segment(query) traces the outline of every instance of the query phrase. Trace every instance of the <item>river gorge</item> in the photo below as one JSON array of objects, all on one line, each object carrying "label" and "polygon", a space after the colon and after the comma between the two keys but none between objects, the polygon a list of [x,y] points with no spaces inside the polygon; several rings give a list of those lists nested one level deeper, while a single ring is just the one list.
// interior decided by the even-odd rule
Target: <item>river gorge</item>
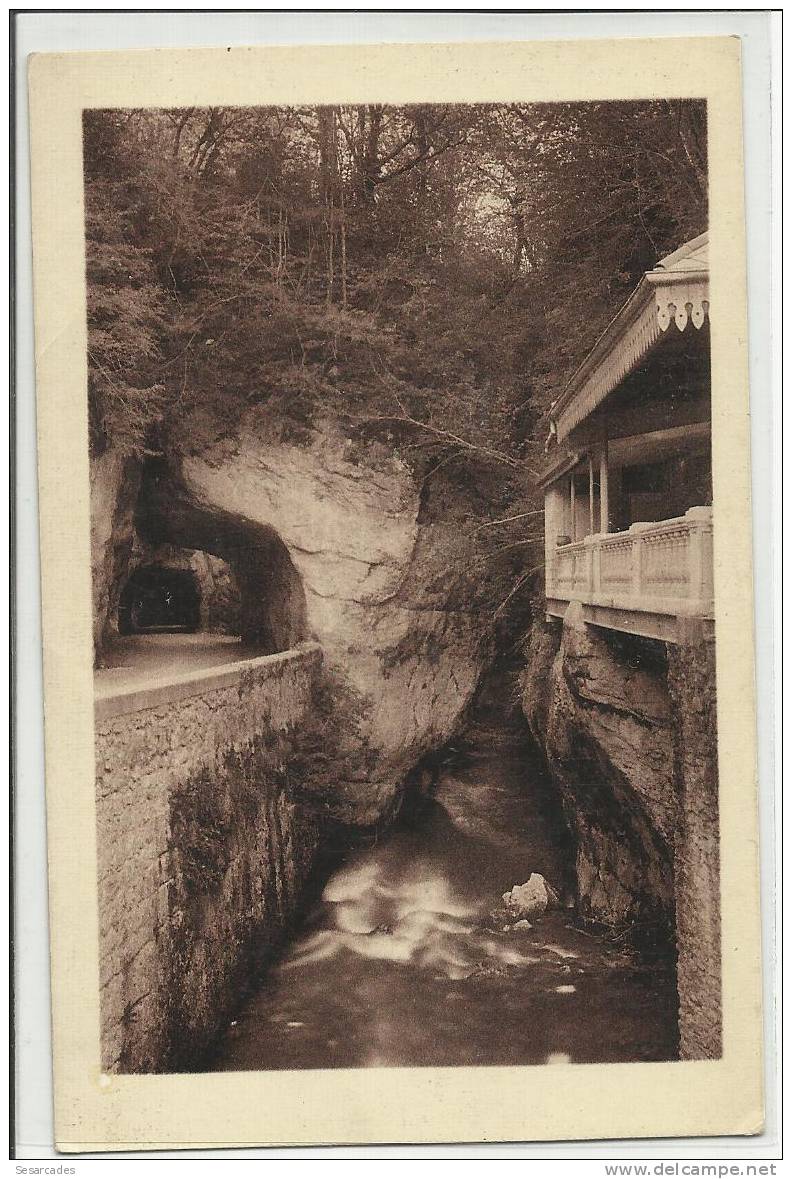
[{"label": "river gorge", "polygon": [[[235,434],[193,455],[132,464],[110,451],[93,465],[93,537],[103,1058],[106,1069],[123,1072],[352,1067],[369,1064],[528,1064],[693,1057],[719,1053],[717,929],[696,898],[705,871],[717,881],[716,807],[710,770],[715,749],[711,651],[617,636],[579,621],[572,606],[563,622],[546,620],[537,594],[507,627],[496,624],[470,521],[476,488],[442,476],[421,491],[406,465],[375,444],[362,451],[328,421],[298,443],[282,438],[270,416],[254,409]],[[553,902],[521,923],[503,911],[502,895],[536,875],[547,882]]]},{"label": "river gorge", "polygon": [[[556,796],[525,733],[474,727],[444,765],[430,794],[420,797],[383,837],[340,856],[275,964],[231,1023],[212,1067],[223,1070],[548,1064],[674,1059],[678,1048],[675,979],[669,955],[642,958],[619,936],[576,919],[570,846]],[[558,905],[530,921],[509,919],[502,909],[501,895],[537,871],[560,892]]]}]

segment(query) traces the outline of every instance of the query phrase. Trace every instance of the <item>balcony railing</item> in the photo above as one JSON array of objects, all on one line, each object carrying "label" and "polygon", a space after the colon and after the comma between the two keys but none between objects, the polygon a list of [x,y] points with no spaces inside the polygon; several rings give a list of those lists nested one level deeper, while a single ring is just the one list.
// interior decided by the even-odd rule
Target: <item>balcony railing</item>
[{"label": "balcony railing", "polygon": [[580,541],[560,546],[554,551],[547,581],[548,611],[553,614],[552,602],[578,601],[586,605],[605,609],[682,617],[711,619],[713,615],[712,514],[711,507],[694,507],[682,517],[655,523],[635,523],[627,532],[589,535]]}]

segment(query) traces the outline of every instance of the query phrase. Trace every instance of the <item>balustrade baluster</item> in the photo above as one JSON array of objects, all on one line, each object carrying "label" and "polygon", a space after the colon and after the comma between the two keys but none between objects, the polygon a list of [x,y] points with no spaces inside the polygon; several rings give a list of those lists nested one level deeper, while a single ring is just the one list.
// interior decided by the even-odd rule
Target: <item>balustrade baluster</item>
[{"label": "balustrade baluster", "polygon": [[631,593],[634,598],[640,598],[642,587],[642,558],[643,550],[640,536],[634,536],[632,543],[632,549],[631,553],[632,561],[632,570]]}]

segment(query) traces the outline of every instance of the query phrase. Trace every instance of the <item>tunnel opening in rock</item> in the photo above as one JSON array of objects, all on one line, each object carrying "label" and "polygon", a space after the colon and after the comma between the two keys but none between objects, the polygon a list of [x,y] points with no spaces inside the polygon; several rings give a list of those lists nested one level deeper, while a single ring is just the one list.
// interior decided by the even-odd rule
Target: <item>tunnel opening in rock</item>
[{"label": "tunnel opening in rock", "polygon": [[137,568],[127,580],[120,597],[118,616],[118,630],[121,635],[161,633],[191,633],[199,629],[201,621],[201,594],[196,576],[191,569],[176,569],[153,565]]},{"label": "tunnel opening in rock", "polygon": [[274,528],[246,517],[194,500],[163,463],[152,462],[145,470],[134,523],[139,534],[149,545],[169,545],[202,552],[220,560],[228,566],[238,593],[238,633],[244,646],[264,655],[289,650],[308,638],[305,593],[302,580],[283,541]]}]

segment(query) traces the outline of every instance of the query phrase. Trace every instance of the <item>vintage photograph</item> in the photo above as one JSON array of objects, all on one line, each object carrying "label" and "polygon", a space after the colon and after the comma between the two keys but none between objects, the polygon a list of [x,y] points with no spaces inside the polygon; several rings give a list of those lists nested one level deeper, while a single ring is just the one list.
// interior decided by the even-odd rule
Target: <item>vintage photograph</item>
[{"label": "vintage photograph", "polygon": [[101,1059],[105,1074],[700,1061],[721,1058],[721,959],[710,379],[710,306],[706,100],[91,108],[83,114]]}]

